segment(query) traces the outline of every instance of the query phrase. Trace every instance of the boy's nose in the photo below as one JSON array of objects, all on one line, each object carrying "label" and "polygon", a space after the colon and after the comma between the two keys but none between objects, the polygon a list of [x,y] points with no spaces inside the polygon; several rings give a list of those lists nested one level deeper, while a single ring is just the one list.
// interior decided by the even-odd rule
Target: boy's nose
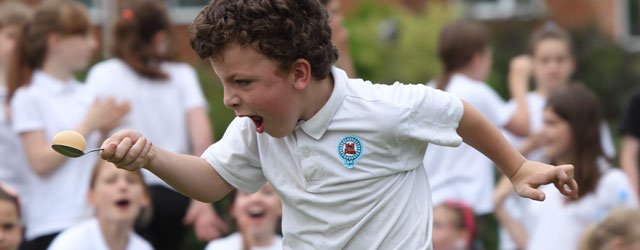
[{"label": "boy's nose", "polygon": [[236,96],[231,94],[226,91],[225,90],[224,97],[224,101],[223,99],[224,105],[228,108],[233,109],[238,108],[241,103],[241,99]]}]

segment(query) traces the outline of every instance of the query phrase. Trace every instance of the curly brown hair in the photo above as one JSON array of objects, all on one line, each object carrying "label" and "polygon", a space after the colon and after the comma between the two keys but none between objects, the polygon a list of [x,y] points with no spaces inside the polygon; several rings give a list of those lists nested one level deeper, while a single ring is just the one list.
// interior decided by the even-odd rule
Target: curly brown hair
[{"label": "curly brown hair", "polygon": [[202,59],[209,58],[213,60],[220,60],[223,50],[231,44],[248,45],[268,58],[278,62],[281,69],[286,69],[299,59],[305,59],[310,63],[312,75],[315,79],[323,79],[329,76],[332,65],[338,58],[337,50],[331,41],[331,31],[328,21],[328,13],[318,0],[248,0],[244,1],[230,0],[213,0],[197,16],[191,28],[192,33],[190,41],[192,47]]}]

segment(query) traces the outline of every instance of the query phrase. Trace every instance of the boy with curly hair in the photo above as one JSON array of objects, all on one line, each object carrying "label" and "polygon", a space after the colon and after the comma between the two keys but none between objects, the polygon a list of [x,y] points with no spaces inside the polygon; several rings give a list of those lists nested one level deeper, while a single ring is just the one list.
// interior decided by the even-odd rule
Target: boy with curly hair
[{"label": "boy with curly hair", "polygon": [[101,156],[121,168],[134,170],[145,167],[186,195],[202,201],[216,201],[235,188],[248,193],[255,192],[268,180],[282,198],[283,210],[282,226],[284,249],[431,249],[432,208],[429,186],[422,161],[428,143],[452,146],[458,146],[463,140],[491,158],[512,181],[517,192],[522,196],[541,201],[545,195],[535,188],[552,182],[566,195],[575,196],[577,189],[571,165],[554,166],[528,161],[507,143],[498,130],[476,110],[456,97],[422,85],[379,85],[358,79],[349,79],[343,71],[332,66],[338,56],[331,42],[331,34],[326,11],[318,0],[215,0],[203,9],[193,24],[192,46],[201,58],[208,58],[224,89],[224,104],[236,112],[237,118],[232,121],[221,140],[214,144],[200,157],[175,154],[154,146],[136,131],[121,131],[104,141]]}]

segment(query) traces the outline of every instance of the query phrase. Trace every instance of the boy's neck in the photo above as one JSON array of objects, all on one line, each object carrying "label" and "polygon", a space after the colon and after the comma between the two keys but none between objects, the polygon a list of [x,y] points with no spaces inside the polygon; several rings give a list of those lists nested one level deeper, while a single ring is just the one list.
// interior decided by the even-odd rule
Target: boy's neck
[{"label": "boy's neck", "polygon": [[327,78],[320,80],[313,80],[311,81],[303,94],[302,99],[303,103],[306,103],[306,107],[302,114],[301,119],[305,121],[308,120],[321,110],[327,102],[331,96],[335,84],[334,79],[332,73]]},{"label": "boy's neck", "polygon": [[467,77],[476,81],[483,82],[486,80],[482,78],[478,72],[471,67],[466,67],[462,69],[454,72],[453,73],[452,75],[457,74],[461,74],[466,76]]},{"label": "boy's neck", "polygon": [[275,236],[272,230],[271,232],[253,232],[249,235],[248,236],[248,244],[252,247],[264,247],[271,246],[273,243]]}]

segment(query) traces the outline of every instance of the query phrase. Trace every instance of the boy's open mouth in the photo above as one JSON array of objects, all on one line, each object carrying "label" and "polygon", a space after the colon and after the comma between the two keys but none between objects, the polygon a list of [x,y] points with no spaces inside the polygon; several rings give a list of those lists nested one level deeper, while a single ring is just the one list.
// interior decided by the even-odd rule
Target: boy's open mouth
[{"label": "boy's open mouth", "polygon": [[129,207],[130,203],[131,202],[127,199],[120,199],[118,200],[117,200],[115,204],[116,204],[116,206],[123,210],[127,209]]},{"label": "boy's open mouth", "polygon": [[256,131],[259,133],[263,133],[264,131],[264,129],[263,118],[259,116],[249,116],[254,123],[256,128]]}]

